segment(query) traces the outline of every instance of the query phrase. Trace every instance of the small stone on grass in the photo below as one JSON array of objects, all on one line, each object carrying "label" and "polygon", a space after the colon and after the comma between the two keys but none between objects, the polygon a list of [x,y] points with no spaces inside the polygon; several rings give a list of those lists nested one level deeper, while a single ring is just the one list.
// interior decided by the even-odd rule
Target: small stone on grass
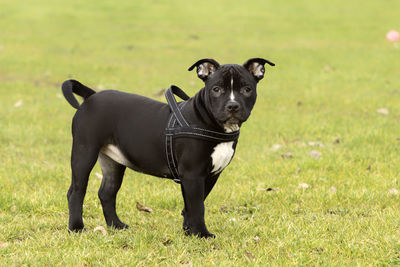
[{"label": "small stone on grass", "polygon": [[315,159],[317,159],[321,158],[321,154],[322,155],[319,151],[313,150],[311,152],[310,150],[309,156]]},{"label": "small stone on grass", "polygon": [[376,112],[383,115],[388,115],[389,114],[389,110],[386,108],[379,108],[381,109],[377,109]]},{"label": "small stone on grass", "polygon": [[308,189],[310,186],[308,184],[304,183],[300,183],[298,186],[299,188],[304,189]]},{"label": "small stone on grass", "polygon": [[260,240],[259,236],[256,236],[253,238],[256,243],[259,243],[260,241]]},{"label": "small stone on grass", "polygon": [[397,189],[393,188],[392,188],[388,190],[388,194],[393,195],[398,195],[399,193],[399,191]]},{"label": "small stone on grass", "polygon": [[14,105],[14,107],[16,107],[17,108],[22,106],[23,105],[23,101],[21,100],[17,101]]},{"label": "small stone on grass", "polygon": [[282,146],[279,144],[274,144],[270,149],[271,151],[275,151],[281,148]]}]

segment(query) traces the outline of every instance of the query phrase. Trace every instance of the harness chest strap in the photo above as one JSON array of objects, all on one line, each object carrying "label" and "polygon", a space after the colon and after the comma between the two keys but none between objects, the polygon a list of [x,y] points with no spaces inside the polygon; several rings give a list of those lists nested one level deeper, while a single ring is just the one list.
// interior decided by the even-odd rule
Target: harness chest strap
[{"label": "harness chest strap", "polygon": [[[218,143],[221,142],[226,142],[235,141],[239,138],[240,131],[229,133],[224,133],[191,126],[189,124],[185,119],[181,111],[189,97],[185,92],[178,87],[172,86],[166,91],[165,95],[169,106],[172,112],[167,124],[165,132],[166,155],[167,159],[168,167],[174,181],[180,184],[180,177],[178,171],[176,162],[173,151],[173,138],[185,136],[188,137],[197,138]],[[185,101],[177,103],[174,94],[178,96]]]}]

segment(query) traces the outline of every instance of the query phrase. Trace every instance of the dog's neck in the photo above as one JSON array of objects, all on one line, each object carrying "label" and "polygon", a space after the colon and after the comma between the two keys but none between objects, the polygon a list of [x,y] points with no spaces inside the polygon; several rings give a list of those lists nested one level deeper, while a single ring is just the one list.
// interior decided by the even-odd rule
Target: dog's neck
[{"label": "dog's neck", "polygon": [[191,121],[195,124],[200,124],[204,127],[208,128],[208,129],[217,131],[221,132],[225,131],[224,127],[216,120],[211,111],[206,104],[207,96],[205,88],[202,88],[196,95],[189,99],[187,103],[183,109],[190,108],[194,111],[194,114],[187,113],[183,116],[189,116],[187,119]]}]

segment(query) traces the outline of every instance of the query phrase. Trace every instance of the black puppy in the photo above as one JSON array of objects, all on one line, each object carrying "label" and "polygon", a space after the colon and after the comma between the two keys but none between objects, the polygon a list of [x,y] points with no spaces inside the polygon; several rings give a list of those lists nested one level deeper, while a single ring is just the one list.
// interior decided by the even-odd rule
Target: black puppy
[{"label": "black puppy", "polygon": [[[96,92],[74,80],[65,81],[62,86],[63,93],[68,102],[77,110],[72,123],[73,144],[71,156],[72,182],[67,194],[69,210],[69,230],[76,231],[83,229],[82,208],[90,172],[98,159],[103,174],[103,180],[98,193],[107,225],[120,229],[129,227],[120,221],[115,210],[117,192],[121,185],[126,167],[141,172],[163,178],[171,178],[180,183],[184,200],[184,207],[182,213],[184,219],[183,228],[186,233],[204,237],[215,237],[207,230],[204,219],[204,201],[216,182],[220,174],[232,159],[236,146],[240,127],[248,118],[256,100],[256,85],[264,76],[266,62],[273,67],[274,64],[262,58],[253,58],[241,65],[231,64],[221,65],[213,59],[201,59],[188,69],[197,68],[197,76],[205,82],[205,86],[193,97],[189,99],[178,87],[172,87],[167,92],[167,104],[138,95],[111,90]],[[187,100],[176,104],[172,92]],[[80,95],[85,99],[80,106],[73,93]]]}]

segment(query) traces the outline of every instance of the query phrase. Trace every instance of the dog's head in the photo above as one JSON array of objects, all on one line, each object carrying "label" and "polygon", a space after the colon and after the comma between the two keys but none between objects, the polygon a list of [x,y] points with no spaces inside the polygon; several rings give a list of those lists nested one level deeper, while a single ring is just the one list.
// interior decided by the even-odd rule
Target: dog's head
[{"label": "dog's head", "polygon": [[272,66],[276,65],[266,59],[258,58],[251,58],[242,65],[232,64],[221,65],[213,59],[202,59],[193,64],[188,70],[190,71],[197,67],[197,76],[205,82],[206,100],[209,104],[208,107],[216,120],[225,130],[230,132],[238,130],[241,124],[247,120],[255,103],[257,94],[256,89],[257,84],[264,76],[266,63]]}]

